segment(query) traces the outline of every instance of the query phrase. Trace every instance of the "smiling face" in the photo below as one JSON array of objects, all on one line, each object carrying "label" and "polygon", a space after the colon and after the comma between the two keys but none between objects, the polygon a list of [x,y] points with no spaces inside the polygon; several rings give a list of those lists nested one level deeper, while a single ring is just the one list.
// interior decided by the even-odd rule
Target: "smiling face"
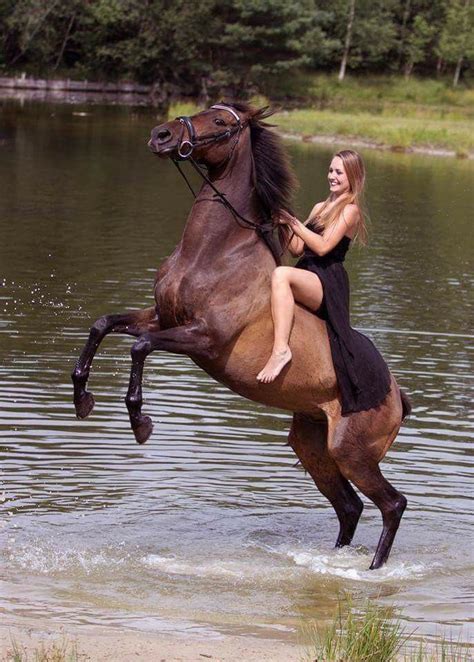
[{"label": "smiling face", "polygon": [[335,155],[330,164],[328,174],[328,180],[331,194],[338,196],[350,190],[350,186],[346,171],[342,159]]}]

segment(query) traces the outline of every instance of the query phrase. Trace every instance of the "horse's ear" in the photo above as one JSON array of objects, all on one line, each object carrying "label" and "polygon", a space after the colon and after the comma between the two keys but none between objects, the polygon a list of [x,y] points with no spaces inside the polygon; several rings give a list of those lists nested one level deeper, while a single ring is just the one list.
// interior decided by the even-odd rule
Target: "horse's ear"
[{"label": "horse's ear", "polygon": [[[271,116],[275,113],[277,109],[268,105],[256,110],[252,113],[250,119],[251,122],[261,122]],[[275,125],[264,122],[264,126],[270,127]]]},{"label": "horse's ear", "polygon": [[270,116],[274,114],[275,111],[269,106],[271,105],[267,105],[263,107],[255,110],[252,114],[252,119],[259,120],[263,120]]}]

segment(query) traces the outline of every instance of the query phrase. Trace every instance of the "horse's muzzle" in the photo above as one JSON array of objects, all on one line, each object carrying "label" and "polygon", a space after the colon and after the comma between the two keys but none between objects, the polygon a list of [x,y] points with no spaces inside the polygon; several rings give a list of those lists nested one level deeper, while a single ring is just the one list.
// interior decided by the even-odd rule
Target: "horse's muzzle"
[{"label": "horse's muzzle", "polygon": [[161,158],[166,158],[177,152],[177,145],[173,143],[174,144],[163,146],[155,143],[151,138],[147,144],[152,153],[156,155]]},{"label": "horse's muzzle", "polygon": [[[160,156],[165,156],[175,149],[177,145],[167,145],[173,137],[173,133],[163,126],[161,127],[156,127],[152,130],[150,139],[147,144],[152,152]],[[163,145],[166,148],[162,149]]]}]

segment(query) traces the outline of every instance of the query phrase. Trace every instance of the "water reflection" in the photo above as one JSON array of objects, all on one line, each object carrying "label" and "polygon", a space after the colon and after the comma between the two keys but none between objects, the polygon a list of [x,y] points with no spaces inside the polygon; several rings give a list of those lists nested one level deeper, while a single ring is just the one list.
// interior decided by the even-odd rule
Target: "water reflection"
[{"label": "water reflection", "polygon": [[[69,373],[93,319],[104,313],[151,305],[153,272],[179,239],[192,200],[170,165],[154,159],[146,150],[145,139],[155,119],[144,112],[91,108],[86,116],[72,115],[72,108],[43,105],[7,106],[2,109],[7,129],[0,156],[0,177],[4,185],[0,205],[1,242],[0,249],[0,458],[3,466],[1,552],[7,575],[0,608],[8,622],[51,615],[63,622],[115,624],[139,629],[196,628],[258,632],[265,628],[290,637],[303,616],[329,617],[340,590],[401,606],[406,619],[418,622],[421,631],[436,633],[441,623],[466,630],[473,598],[467,580],[473,565],[468,543],[471,488],[470,458],[473,337],[467,322],[472,318],[472,234],[468,228],[474,166],[471,162],[364,152],[368,170],[371,243],[366,250],[352,250],[347,264],[351,274],[353,323],[373,337],[414,402],[414,412],[384,464],[387,477],[408,496],[409,504],[390,563],[378,573],[366,572],[381,527],[379,512],[368,503],[352,550],[332,551],[337,528],[334,513],[301,470],[293,468],[295,458],[285,445],[290,417],[236,397],[182,357],[156,353],[148,360],[145,381],[146,407],[155,420],[155,433],[145,448],[134,445],[123,400],[128,380],[130,339],[108,338],[95,362],[91,384],[98,400],[92,419],[79,423],[73,416]],[[325,195],[329,149],[291,143],[290,149],[301,183],[298,205],[302,214]]]}]

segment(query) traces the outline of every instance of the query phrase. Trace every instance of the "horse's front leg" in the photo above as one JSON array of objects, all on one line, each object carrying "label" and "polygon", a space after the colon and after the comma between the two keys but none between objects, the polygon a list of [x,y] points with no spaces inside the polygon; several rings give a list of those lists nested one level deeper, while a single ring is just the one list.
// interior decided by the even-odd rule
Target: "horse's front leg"
[{"label": "horse's front leg", "polygon": [[138,338],[131,350],[132,363],[129,387],[125,400],[129,413],[131,425],[137,442],[141,444],[146,442],[151,434],[153,427],[151,417],[142,415],[142,380],[144,364],[147,356],[155,350],[163,350],[168,352],[212,359],[216,356],[216,345],[211,339],[206,322],[202,320],[195,320],[189,324],[160,331],[156,333],[146,333]]},{"label": "horse's front leg", "polygon": [[90,330],[89,338],[71,375],[74,387],[74,403],[77,417],[82,419],[88,416],[94,407],[94,397],[86,388],[92,362],[98,348],[104,337],[110,333],[119,333],[138,336],[148,331],[160,329],[155,306],[147,309],[120,314],[106,315],[95,321]]}]

